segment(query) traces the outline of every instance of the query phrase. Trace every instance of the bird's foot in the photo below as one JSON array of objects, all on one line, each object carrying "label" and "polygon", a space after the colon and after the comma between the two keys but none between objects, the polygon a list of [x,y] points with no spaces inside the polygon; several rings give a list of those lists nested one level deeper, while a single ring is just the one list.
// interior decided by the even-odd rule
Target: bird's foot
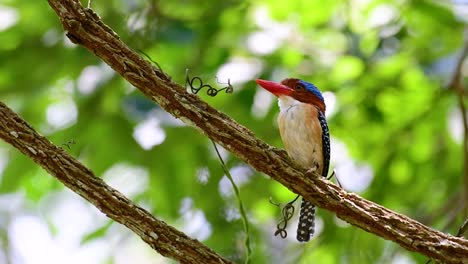
[{"label": "bird's foot", "polygon": [[305,175],[309,177],[310,176],[312,176],[317,177],[318,175],[318,171],[317,173],[319,166],[318,162],[314,162],[313,166],[309,169],[306,171]]}]

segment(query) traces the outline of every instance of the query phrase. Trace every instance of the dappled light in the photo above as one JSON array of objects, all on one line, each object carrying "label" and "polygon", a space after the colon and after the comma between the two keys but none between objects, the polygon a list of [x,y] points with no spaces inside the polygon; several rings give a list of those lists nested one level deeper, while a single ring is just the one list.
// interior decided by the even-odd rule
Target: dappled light
[{"label": "dappled light", "polygon": [[[403,264],[424,263],[430,259],[450,263],[435,252],[451,243],[462,246],[465,240],[453,238],[468,217],[468,114],[466,107],[468,83],[468,1],[389,1],[367,0],[333,1],[114,1],[90,1],[90,10],[75,12],[88,21],[84,23],[52,6],[69,0],[40,1],[3,1],[0,6],[0,101],[26,121],[23,125],[41,133],[44,138],[12,128],[22,120],[16,117],[1,122],[0,161],[0,263],[143,263],[169,263],[206,256],[237,263],[384,263]],[[296,238],[302,199],[295,192],[315,202],[315,232],[308,243],[298,243]],[[406,238],[397,237],[408,224],[399,215],[421,222]],[[320,175],[326,161],[325,121],[329,130],[330,160],[328,174]],[[452,235],[446,244],[425,235],[426,226],[431,234]],[[304,117],[295,108],[307,104]],[[374,202],[365,208],[357,207],[364,201]],[[288,131],[289,141],[279,134]]]}]

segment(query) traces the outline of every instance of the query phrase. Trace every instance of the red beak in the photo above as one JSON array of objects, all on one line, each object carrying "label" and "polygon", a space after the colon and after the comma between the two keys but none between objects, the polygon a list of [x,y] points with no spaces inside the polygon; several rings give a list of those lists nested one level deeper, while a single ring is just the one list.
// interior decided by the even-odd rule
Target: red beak
[{"label": "red beak", "polygon": [[257,79],[256,81],[258,85],[259,85],[273,94],[277,96],[285,95],[287,96],[291,94],[294,90],[291,88],[280,83],[264,80],[261,79]]}]

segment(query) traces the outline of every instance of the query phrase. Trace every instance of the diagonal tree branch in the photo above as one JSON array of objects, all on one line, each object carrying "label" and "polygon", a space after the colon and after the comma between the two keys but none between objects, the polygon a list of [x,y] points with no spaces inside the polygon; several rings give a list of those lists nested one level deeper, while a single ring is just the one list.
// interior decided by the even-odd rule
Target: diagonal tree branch
[{"label": "diagonal tree branch", "polygon": [[[255,138],[252,132],[198,99],[195,95],[189,94],[179,85],[175,83],[165,74],[151,65],[123,43],[119,38],[92,10],[83,8],[78,0],[47,0],[58,15],[71,40],[90,50],[146,95],[171,114],[197,129],[236,155],[257,170],[267,174],[290,189],[321,207],[336,213],[338,217],[362,229],[394,242],[407,249],[447,263],[465,263],[468,259],[468,241],[432,229],[414,220],[366,200],[354,194],[345,191],[320,177],[312,178],[304,177],[304,170],[294,165],[283,151],[278,150]],[[206,255],[190,247],[181,252],[172,241],[182,234],[174,230],[170,235],[158,234],[160,229],[168,226],[154,221],[143,209],[136,209],[132,203],[108,187],[102,187],[102,181],[93,178],[89,179],[82,175],[93,175],[90,171],[83,167],[79,167],[74,160],[55,146],[42,154],[35,146],[36,142],[45,144],[46,139],[30,133],[21,134],[10,126],[16,122],[23,122],[16,117],[9,119],[8,125],[1,125],[1,137],[12,144],[47,169],[70,188],[87,199],[115,220],[126,225],[162,254],[179,260],[184,257],[179,254],[197,254],[197,256],[213,260],[217,259],[213,252],[200,244]],[[141,213],[143,220],[130,219],[127,209],[132,209]],[[81,178],[69,177],[76,167],[82,168]],[[106,199],[114,200],[119,203],[119,207],[109,209]],[[96,185],[106,189],[109,193],[103,194],[95,192]],[[186,245],[190,246],[193,241],[185,237]],[[152,231],[156,232],[158,239],[151,239]],[[188,263],[195,259],[191,258],[180,261]],[[18,140],[24,137],[30,137],[25,141]],[[65,183],[64,179],[72,181]]]},{"label": "diagonal tree branch", "polygon": [[220,256],[197,240],[191,238],[160,220],[157,219],[144,209],[136,205],[122,194],[105,183],[102,179],[95,176],[91,171],[61,148],[54,145],[48,140],[40,135],[15,113],[0,101],[0,138],[12,145],[28,156],[69,188],[93,204],[102,212],[112,219],[126,226],[162,255],[175,259],[182,263],[211,263],[216,264],[232,262]]}]

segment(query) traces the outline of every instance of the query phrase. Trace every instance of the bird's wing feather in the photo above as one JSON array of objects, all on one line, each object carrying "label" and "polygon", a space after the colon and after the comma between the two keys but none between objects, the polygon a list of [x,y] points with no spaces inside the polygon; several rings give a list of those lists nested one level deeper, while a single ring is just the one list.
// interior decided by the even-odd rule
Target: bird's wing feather
[{"label": "bird's wing feather", "polygon": [[329,168],[330,158],[330,139],[329,130],[325,116],[321,111],[319,111],[318,116],[319,121],[322,129],[322,147],[323,161],[323,165],[322,176],[327,177]]}]

